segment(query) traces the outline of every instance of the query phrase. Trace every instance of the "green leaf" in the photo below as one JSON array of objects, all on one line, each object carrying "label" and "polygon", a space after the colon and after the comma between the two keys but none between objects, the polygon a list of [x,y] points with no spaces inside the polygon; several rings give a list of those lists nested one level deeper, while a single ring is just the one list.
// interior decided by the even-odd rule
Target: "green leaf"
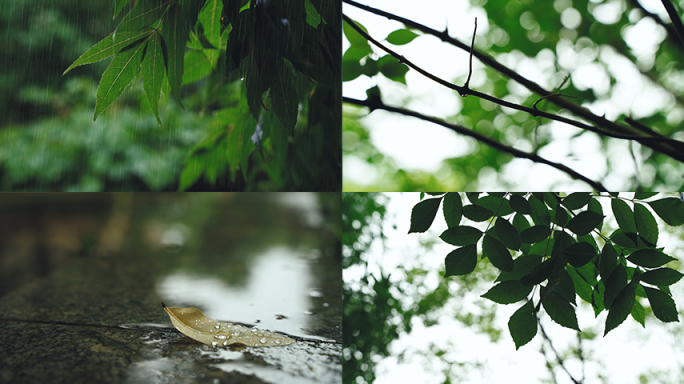
[{"label": "green leaf", "polygon": [[636,297],[635,294],[635,284],[631,283],[624,287],[617,296],[610,307],[606,320],[605,327],[604,336],[610,331],[618,326],[629,316],[633,309]]},{"label": "green leaf", "polygon": [[488,258],[494,266],[503,271],[512,271],[514,264],[510,252],[500,241],[489,235],[485,234],[483,242],[483,256]]},{"label": "green leaf", "polygon": [[593,291],[592,289],[592,285],[588,283],[583,276],[581,276],[577,269],[571,266],[567,267],[567,271],[571,278],[576,292],[578,296],[588,303],[592,303],[592,295]]},{"label": "green leaf", "polygon": [[524,197],[516,195],[512,195],[510,198],[510,204],[512,209],[521,214],[531,214],[531,208],[528,202]]},{"label": "green leaf", "polygon": [[180,177],[179,186],[179,191],[183,191],[190,187],[197,182],[203,173],[205,169],[204,163],[202,155],[194,155],[185,160],[186,162]]},{"label": "green leaf", "polygon": [[[635,236],[629,236],[620,229],[616,229],[610,236],[611,240],[616,244],[624,248],[637,248],[637,245],[635,241]],[[634,235],[633,233],[629,235]]]},{"label": "green leaf", "polygon": [[578,235],[585,235],[589,233],[599,225],[603,221],[603,216],[595,212],[589,211],[583,211],[573,218],[567,223],[567,228],[573,232]]},{"label": "green leaf", "polygon": [[459,225],[462,217],[462,201],[460,195],[456,192],[450,192],[445,195],[443,205],[443,212],[448,228],[455,227]]},{"label": "green leaf", "polygon": [[627,280],[628,278],[626,268],[622,264],[618,264],[608,279],[605,283],[604,304],[605,308],[610,309],[613,302],[618,295],[627,284]]},{"label": "green leaf", "polygon": [[120,12],[130,1],[131,0],[116,0],[114,14],[113,19],[114,19],[118,16]]},{"label": "green leaf", "polygon": [[576,293],[573,281],[566,269],[558,269],[557,273],[556,271],[557,283],[551,289],[561,295],[564,299],[570,303],[575,304]]},{"label": "green leaf", "polygon": [[125,48],[152,34],[154,30],[146,29],[141,31],[117,33],[115,41],[114,36],[114,32],[109,35],[92,47],[82,55],[64,71],[63,75],[67,73],[72,69],[79,66],[100,61],[113,55]]},{"label": "green leaf", "polygon": [[614,248],[610,242],[606,242],[602,250],[602,251],[599,263],[599,269],[602,280],[606,281],[617,265],[617,253]]},{"label": "green leaf", "polygon": [[494,227],[496,231],[497,235],[499,239],[507,248],[516,250],[520,250],[521,242],[520,235],[513,225],[503,218],[500,217],[496,219]]},{"label": "green leaf", "polygon": [[428,230],[434,220],[440,204],[442,197],[437,198],[426,199],[416,204],[412,210],[410,228],[408,233],[424,232]]},{"label": "green leaf", "polygon": [[157,32],[150,39],[147,44],[145,56],[142,62],[143,86],[148,98],[150,105],[159,125],[161,126],[161,122],[158,111],[158,100],[161,90],[161,86],[164,76],[164,62],[161,37]]},{"label": "green leaf", "polygon": [[571,245],[563,250],[564,255],[570,264],[574,267],[580,267],[584,265],[594,258],[597,254],[593,246],[586,242],[580,242]]},{"label": "green leaf", "polygon": [[544,225],[548,227],[550,226],[550,216],[549,211],[544,203],[535,197],[531,196],[528,201],[532,212],[531,216],[533,220],[536,225]]},{"label": "green leaf", "polygon": [[496,216],[506,216],[514,212],[510,205],[509,201],[501,197],[497,197],[490,194],[490,195],[479,198],[475,204],[479,206],[483,207],[489,210]]},{"label": "green leaf", "polygon": [[638,300],[635,300],[634,306],[632,310],[631,314],[635,321],[639,322],[645,329],[645,311],[643,307]]},{"label": "green leaf", "polygon": [[523,243],[528,243],[530,244],[537,243],[547,238],[551,234],[551,230],[548,226],[542,225],[536,225],[524,230],[520,234],[520,238]]},{"label": "green leaf", "polygon": [[526,344],[533,339],[537,332],[537,321],[532,301],[529,301],[525,304],[514,313],[509,320],[508,325],[509,331],[513,339],[517,349]]},{"label": "green leaf", "polygon": [[561,203],[562,205],[571,210],[576,210],[581,208],[588,204],[591,198],[590,193],[582,192],[576,192],[572,193],[564,198]]},{"label": "green leaf", "polygon": [[406,85],[405,76],[409,69],[405,64],[401,63],[393,57],[388,56],[394,60],[386,60],[384,63],[381,58],[378,62],[379,71],[386,77],[392,80],[400,82]]},{"label": "green leaf", "polygon": [[568,220],[568,215],[567,211],[563,208],[559,208],[553,211],[555,213],[553,221],[555,223],[559,226],[562,227],[566,227]]},{"label": "green leaf", "polygon": [[645,272],[644,274],[640,275],[640,280],[652,285],[661,286],[667,286],[675,284],[678,281],[684,276],[683,274],[675,270],[668,268],[660,268]]},{"label": "green leaf", "polygon": [[289,132],[293,133],[297,121],[298,113],[298,107],[299,101],[293,85],[293,79],[291,71],[288,67],[282,65],[281,73],[271,88],[271,97],[273,109],[279,119]]},{"label": "green leaf", "polygon": [[542,305],[553,321],[565,327],[579,331],[580,331],[578,324],[574,307],[564,298],[556,292],[546,290],[542,295]]},{"label": "green leaf", "polygon": [[445,261],[446,268],[444,277],[469,274],[475,269],[477,261],[477,252],[476,245],[472,244],[464,247],[458,248],[447,255]]},{"label": "green leaf", "polygon": [[120,96],[123,91],[131,82],[136,75],[140,67],[145,44],[139,43],[128,49],[120,52],[112,61],[103,74],[97,92],[94,120],[115,100]]},{"label": "green leaf", "polygon": [[483,232],[476,228],[469,226],[458,226],[447,229],[440,235],[440,239],[450,244],[460,246],[475,244],[482,236]]},{"label": "green leaf", "polygon": [[463,215],[467,218],[476,222],[481,222],[487,220],[493,216],[493,212],[487,208],[477,205],[467,205],[463,207]]},{"label": "green leaf", "polygon": [[[370,48],[367,40],[352,27],[345,20],[343,26],[343,31],[345,36],[352,46],[356,45],[363,46],[368,46],[369,50]],[[357,21],[352,21],[357,25],[364,31],[368,33],[367,29]]]},{"label": "green leaf", "polygon": [[675,303],[671,296],[666,293],[659,290],[643,286],[654,314],[658,319],[664,322],[678,322],[678,315]]},{"label": "green leaf", "polygon": [[654,196],[658,194],[658,192],[636,192],[635,195],[635,199],[644,200]]},{"label": "green leaf", "polygon": [[[203,28],[204,35],[210,44],[216,47],[221,47],[221,21],[220,23],[223,7],[223,0],[208,0],[200,12],[198,18]],[[219,54],[219,49],[207,49],[205,53],[212,67],[216,66]]]},{"label": "green leaf", "polygon": [[406,44],[410,42],[414,39],[419,36],[419,35],[407,29],[399,29],[392,32],[387,36],[386,41],[394,45],[402,45]]},{"label": "green leaf", "polygon": [[190,49],[186,52],[184,60],[183,80],[182,84],[189,84],[200,80],[211,74],[212,70],[212,66],[208,58],[204,52],[206,51]]},{"label": "green leaf", "polygon": [[549,278],[551,274],[558,259],[557,257],[553,257],[548,259],[544,261],[522,277],[520,280],[523,285],[532,286],[540,283]]},{"label": "green leaf", "polygon": [[501,272],[495,281],[519,280],[533,269],[540,264],[541,260],[541,256],[537,255],[524,255],[514,259],[514,266],[513,271],[507,272]]},{"label": "green leaf", "polygon": [[644,241],[654,246],[657,244],[658,236],[658,227],[654,217],[648,209],[643,205],[635,202],[634,215],[638,233]]},{"label": "green leaf", "polygon": [[611,207],[619,226],[623,233],[637,233],[637,228],[635,224],[634,214],[629,206],[625,201],[615,198],[611,199]]},{"label": "green leaf", "polygon": [[653,249],[642,249],[632,253],[632,254],[628,256],[627,260],[637,265],[644,267],[651,268],[655,268],[660,267],[668,263],[668,262],[676,260],[676,259],[667,255],[660,251]]},{"label": "green leaf", "polygon": [[656,213],[660,217],[668,224],[672,226],[678,226],[684,224],[684,201],[674,197],[669,197],[649,202],[647,202]]},{"label": "green leaf", "polygon": [[508,304],[517,302],[525,299],[532,290],[532,286],[526,286],[515,280],[508,280],[500,283],[494,286],[480,297],[486,298],[500,304]]},{"label": "green leaf", "polygon": [[167,74],[172,91],[180,105],[183,108],[180,91],[183,78],[184,63],[185,51],[190,29],[190,25],[194,25],[198,14],[188,14],[183,11],[186,9],[181,9],[181,3],[176,2],[169,7],[161,25],[162,34],[168,51]]},{"label": "green leaf", "polygon": [[131,31],[135,31],[148,26],[159,20],[170,3],[170,0],[148,0],[144,1],[138,1],[136,5],[124,18],[117,28],[116,33]]},{"label": "green leaf", "polygon": [[306,21],[312,28],[317,28],[321,21],[321,17],[319,13],[315,7],[310,0],[306,0],[304,4],[306,12]]}]

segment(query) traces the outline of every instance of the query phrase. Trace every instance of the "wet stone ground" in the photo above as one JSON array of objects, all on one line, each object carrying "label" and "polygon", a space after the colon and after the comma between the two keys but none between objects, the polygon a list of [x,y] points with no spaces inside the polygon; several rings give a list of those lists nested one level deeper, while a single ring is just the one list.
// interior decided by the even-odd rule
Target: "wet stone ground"
[{"label": "wet stone ground", "polygon": [[[16,195],[17,201],[0,201],[0,370],[1,383],[341,383],[341,273],[339,247],[339,206],[333,197],[310,194],[241,194],[209,195],[101,195],[91,200],[61,196]],[[275,347],[213,347],[196,342],[175,330],[159,302],[163,300],[170,306],[193,306],[201,309],[207,317],[284,333],[298,340],[293,344]]]}]

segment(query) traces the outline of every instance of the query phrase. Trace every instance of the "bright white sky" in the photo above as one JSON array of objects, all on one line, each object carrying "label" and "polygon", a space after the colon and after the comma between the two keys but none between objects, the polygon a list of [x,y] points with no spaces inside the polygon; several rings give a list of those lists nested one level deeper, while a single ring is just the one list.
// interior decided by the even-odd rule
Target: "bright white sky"
[{"label": "bright white sky", "polygon": [[[674,104],[674,98],[661,89],[649,85],[633,63],[618,56],[612,48],[591,49],[564,39],[558,45],[558,61],[566,72],[556,73],[552,66],[557,57],[549,51],[542,51],[537,58],[526,58],[521,53],[504,55],[498,59],[524,76],[539,83],[547,89],[557,86],[568,72],[572,72],[572,78],[578,88],[592,88],[605,99],[586,106],[595,113],[613,120],[621,113],[631,110],[633,118],[651,115],[658,108]],[[395,159],[399,167],[411,170],[421,169],[441,177],[438,171],[444,159],[470,154],[469,139],[430,123],[384,111],[376,111],[362,119],[362,123],[371,128],[371,141],[382,153]],[[413,97],[406,107],[428,115],[444,118],[460,110],[463,102],[458,94],[411,70],[406,74],[407,87],[380,76],[371,79],[363,75],[353,81],[343,83],[343,95],[365,100],[365,90],[378,84],[383,92],[383,102],[400,107],[406,98]],[[419,7],[414,1],[374,0],[368,5],[408,18],[438,30],[448,27],[450,35],[468,43],[472,36],[474,17],[478,18],[477,39],[483,39],[491,33],[484,8],[473,6],[466,0],[422,0]],[[608,166],[597,138],[588,135],[569,141],[580,130],[554,121],[549,127],[556,142],[538,153],[549,160],[562,163],[593,179],[604,177]],[[468,54],[464,51],[443,43],[433,36],[421,36],[405,46],[389,46],[419,66],[446,80],[465,79],[468,69]],[[552,185],[557,189],[588,190],[589,186],[547,166],[520,159],[515,159],[503,169],[502,174],[515,190],[550,190]],[[665,38],[665,30],[650,19],[645,19],[624,30],[623,37],[640,59],[639,64],[645,68],[652,67],[656,44]],[[634,176],[634,163],[630,156],[627,142],[612,140],[608,149],[613,171],[604,179],[604,186],[613,190],[624,190],[625,181]],[[343,12],[366,27],[371,35],[381,41],[392,31],[402,28],[402,24],[344,4]],[[364,162],[349,156],[345,160],[344,177],[361,185],[374,182],[375,177]],[[616,22],[615,15],[624,11],[623,1],[608,0],[595,8],[594,17],[608,24]],[[554,6],[567,11],[561,15],[565,33],[571,35],[580,15],[571,6],[571,0],[555,0]],[[480,190],[499,190],[504,189],[489,170],[483,169],[480,176]],[[484,65],[475,58],[471,88],[485,90]],[[640,0],[645,8],[669,20],[659,0]],[[520,86],[510,86],[511,90],[524,98],[529,94]],[[647,180],[654,171],[647,166],[637,171]],[[618,80],[609,95],[609,72]],[[678,121],[684,120],[684,111],[679,111],[671,116]],[[349,47],[348,41],[343,39],[343,51]],[[373,47],[378,57],[386,53]],[[517,149],[531,150],[524,145],[517,145]],[[603,65],[596,63],[597,56]]]},{"label": "bright white sky", "polygon": [[[508,318],[520,307],[520,303],[498,307],[495,325],[503,330],[499,343],[491,343],[488,336],[484,336],[448,317],[442,317],[438,325],[428,328],[416,325],[411,334],[404,334],[390,345],[390,351],[397,354],[406,349],[427,351],[430,342],[450,351],[449,356],[453,361],[466,362],[481,361],[485,366],[483,371],[472,370],[464,384],[536,384],[549,377],[544,358],[539,352],[542,339],[540,333],[528,344],[516,351],[507,327]],[[584,344],[585,353],[592,353],[591,361],[603,363],[604,369],[595,364],[588,364],[586,372],[587,384],[596,383],[598,369],[611,383],[638,384],[638,375],[652,369],[666,372],[667,382],[678,382],[676,374],[684,364],[684,342],[675,340],[670,331],[682,329],[682,322],[665,324],[652,317],[647,317],[645,330],[630,317],[606,336]],[[384,229],[387,238],[385,251],[376,243],[369,254],[371,271],[378,273],[378,265],[386,275],[401,265],[407,268],[420,266],[430,272],[426,289],[434,289],[441,278],[438,272],[443,268],[444,258],[454,247],[437,240],[438,244],[428,253],[418,244],[421,239],[435,238],[447,228],[441,209],[428,233],[407,235],[412,207],[419,201],[419,193],[391,193]],[[409,357],[400,365],[395,356],[381,361],[376,368],[377,384],[412,383],[437,383],[443,376],[429,372],[425,366],[441,367],[437,359],[428,364],[422,359]],[[576,343],[576,333],[550,321],[544,313],[541,322],[558,351]],[[664,252],[680,260],[684,259],[684,239],[673,238],[660,226],[659,246],[665,246]],[[601,336],[607,312],[594,319],[593,312],[588,305],[578,308],[579,329],[595,327]],[[671,288],[680,314],[684,305],[684,287],[681,281]],[[574,359],[566,363],[577,380],[581,378],[581,369]],[[353,270],[344,270],[344,279],[347,283],[358,278]],[[558,371],[559,384],[570,383],[566,373]],[[606,212],[611,212],[608,198],[599,198]],[[490,283],[472,295],[475,299],[489,289]],[[615,228],[616,224],[612,218],[603,224]],[[467,223],[477,227],[484,223]],[[393,277],[401,280],[399,271]],[[454,365],[453,370],[461,369]]]}]

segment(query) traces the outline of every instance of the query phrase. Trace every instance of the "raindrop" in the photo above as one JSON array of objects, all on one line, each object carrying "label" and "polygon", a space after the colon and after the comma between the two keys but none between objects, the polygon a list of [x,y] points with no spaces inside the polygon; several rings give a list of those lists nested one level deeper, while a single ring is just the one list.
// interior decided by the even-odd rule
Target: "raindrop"
[{"label": "raindrop", "polygon": [[324,301],[323,306],[327,308],[328,307],[330,307],[330,304],[326,302],[325,303]]},{"label": "raindrop", "polygon": [[217,324],[216,326],[215,324],[215,328],[218,329],[221,327]]},{"label": "raindrop", "polygon": [[227,340],[226,342],[225,340],[223,344],[224,346],[228,344]]},{"label": "raindrop", "polygon": [[219,335],[215,336],[215,338],[222,339],[226,339],[226,335]]},{"label": "raindrop", "polygon": [[218,343],[216,342],[212,342],[212,346],[214,346],[214,347],[218,345]]},{"label": "raindrop", "polygon": [[275,340],[276,345],[277,344],[280,344],[280,341],[279,340]]},{"label": "raindrop", "polygon": [[310,316],[314,314],[313,312],[309,311],[305,311],[302,313],[308,316]]},{"label": "raindrop", "polygon": [[323,297],[323,294],[321,290],[317,289],[310,289],[309,292],[309,296],[316,298]]},{"label": "raindrop", "polygon": [[260,341],[262,343],[266,343],[266,339],[265,338],[261,338]]}]

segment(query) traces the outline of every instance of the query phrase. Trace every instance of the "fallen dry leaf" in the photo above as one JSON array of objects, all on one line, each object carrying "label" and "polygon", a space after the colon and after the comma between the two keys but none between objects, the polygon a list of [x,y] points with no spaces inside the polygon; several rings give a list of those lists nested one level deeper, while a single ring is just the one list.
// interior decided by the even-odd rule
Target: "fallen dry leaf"
[{"label": "fallen dry leaf", "polygon": [[168,307],[162,302],[165,311],[168,313],[173,324],[180,332],[189,337],[202,343],[214,346],[227,346],[233,344],[242,344],[253,347],[268,346],[278,346],[292,344],[294,340],[284,336],[270,332],[231,323],[218,321],[208,318],[198,309],[193,307],[182,308],[176,307]]}]

